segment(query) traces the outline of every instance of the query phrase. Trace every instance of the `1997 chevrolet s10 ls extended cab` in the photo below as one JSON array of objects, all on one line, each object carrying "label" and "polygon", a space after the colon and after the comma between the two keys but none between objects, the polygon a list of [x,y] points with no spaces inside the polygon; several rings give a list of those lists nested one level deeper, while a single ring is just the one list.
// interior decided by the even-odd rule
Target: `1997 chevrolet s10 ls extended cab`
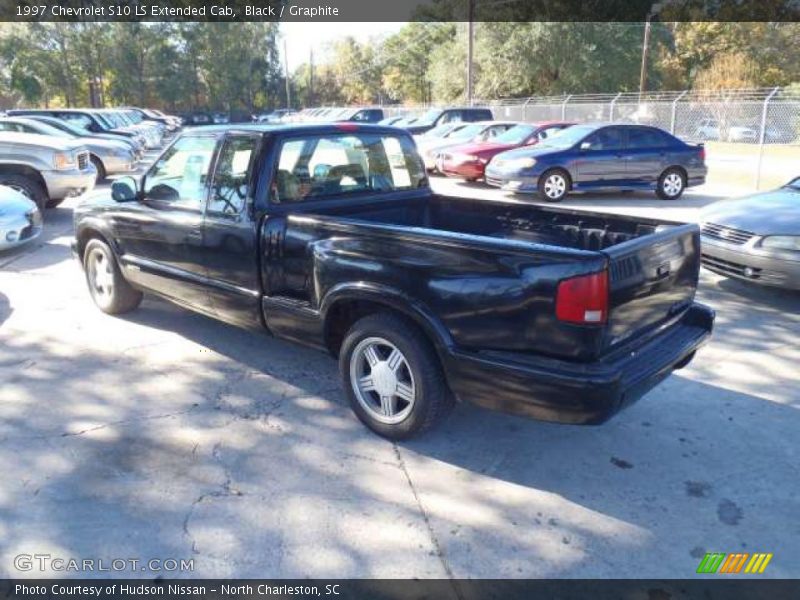
[{"label": "1997 chevrolet s10 ls extended cab", "polygon": [[396,128],[350,124],[220,126],[185,132],[171,144],[140,181],[125,176],[113,183],[110,197],[91,200],[76,208],[74,249],[83,264],[90,293],[101,310],[116,315],[136,308],[147,291],[208,315],[323,349],[338,357],[343,385],[355,414],[372,430],[388,438],[402,440],[438,422],[456,399],[545,420],[578,424],[599,424],[646,393],[673,370],[685,366],[711,334],[714,312],[694,302],[700,261],[699,227],[508,202],[446,197],[432,193],[411,136]]}]

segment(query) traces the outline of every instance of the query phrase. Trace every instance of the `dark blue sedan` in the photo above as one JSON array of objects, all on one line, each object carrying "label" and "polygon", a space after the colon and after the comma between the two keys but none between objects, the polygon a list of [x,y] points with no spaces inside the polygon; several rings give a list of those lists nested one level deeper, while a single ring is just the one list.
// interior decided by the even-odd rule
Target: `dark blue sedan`
[{"label": "dark blue sedan", "polygon": [[538,192],[546,201],[559,202],[571,191],[654,190],[661,199],[671,200],[679,198],[686,187],[704,184],[706,178],[705,151],[703,145],[691,145],[658,128],[638,125],[598,123],[573,126],[533,147],[526,147],[497,154],[485,168],[485,179],[488,184],[515,192]]}]

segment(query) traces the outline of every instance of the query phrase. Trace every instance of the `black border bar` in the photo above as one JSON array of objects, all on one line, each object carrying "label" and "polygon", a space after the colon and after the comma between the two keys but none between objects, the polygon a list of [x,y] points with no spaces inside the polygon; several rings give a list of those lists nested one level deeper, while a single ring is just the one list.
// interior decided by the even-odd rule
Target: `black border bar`
[{"label": "black border bar", "polygon": [[177,580],[109,579],[0,579],[0,598],[19,600],[139,600],[262,600],[270,598],[357,600],[435,600],[444,599],[465,600],[528,600],[536,598],[551,600],[734,600],[800,598],[800,580],[776,580],[719,576],[705,579],[579,580],[363,580],[343,579],[313,580],[244,580],[181,579]]},{"label": "black border bar", "polygon": [[648,20],[667,22],[693,21],[744,22],[800,21],[800,2],[793,0],[47,0],[46,0],[0,0],[0,21],[129,21],[208,21],[231,22],[258,21],[329,22],[395,22],[418,21],[451,22],[468,20],[472,3],[472,20],[480,22],[640,22]]}]

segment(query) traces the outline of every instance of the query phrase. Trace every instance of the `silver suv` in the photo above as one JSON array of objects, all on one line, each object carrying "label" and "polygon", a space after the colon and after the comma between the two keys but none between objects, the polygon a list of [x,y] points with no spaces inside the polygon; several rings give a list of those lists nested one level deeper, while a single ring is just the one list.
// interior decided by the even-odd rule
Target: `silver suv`
[{"label": "silver suv", "polygon": [[90,160],[90,154],[86,147],[69,140],[36,134],[9,132],[0,132],[0,185],[5,185],[21,193],[36,203],[40,210],[60,204],[65,198],[82,194],[93,189],[97,172]]}]

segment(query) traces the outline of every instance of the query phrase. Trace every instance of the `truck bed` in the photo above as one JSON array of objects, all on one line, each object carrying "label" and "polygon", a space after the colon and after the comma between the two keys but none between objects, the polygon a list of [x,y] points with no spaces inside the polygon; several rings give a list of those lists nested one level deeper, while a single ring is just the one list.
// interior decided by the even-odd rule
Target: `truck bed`
[{"label": "truck bed", "polygon": [[612,215],[491,200],[479,200],[435,195],[425,200],[409,201],[401,205],[384,203],[337,207],[325,210],[324,214],[388,224],[535,243],[582,250],[601,250],[643,236],[651,234],[672,224],[646,219]]},{"label": "truck bed", "polygon": [[[319,307],[337,281],[361,281],[374,285],[398,286],[439,315],[458,347],[536,353],[577,360],[593,360],[628,339],[678,319],[693,301],[699,272],[699,229],[695,226],[508,202],[426,195],[417,197],[322,203],[289,213],[284,224],[273,221],[265,235],[285,239],[286,262],[279,274],[267,267],[268,294],[308,299],[311,307]],[[596,327],[566,323],[555,318],[556,290],[561,282],[574,276],[607,271],[609,294],[608,322]]]}]

